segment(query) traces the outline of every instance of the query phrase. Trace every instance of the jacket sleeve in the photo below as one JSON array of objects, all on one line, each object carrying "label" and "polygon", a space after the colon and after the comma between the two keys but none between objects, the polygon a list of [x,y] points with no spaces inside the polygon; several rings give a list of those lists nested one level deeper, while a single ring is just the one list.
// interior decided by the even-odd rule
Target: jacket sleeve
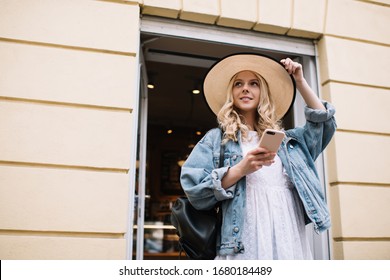
[{"label": "jacket sleeve", "polygon": [[226,199],[233,198],[232,192],[222,188],[221,181],[227,172],[229,167],[224,167],[218,168],[219,154],[219,149],[220,145],[218,144],[218,149],[214,147],[213,142],[215,142],[214,136],[219,138],[218,143],[220,143],[220,138],[216,130],[212,130],[205,135],[202,140],[199,141],[182,167],[180,181],[183,189],[193,206],[198,209],[210,209],[218,202]]},{"label": "jacket sleeve", "polygon": [[305,107],[305,111],[306,123],[303,127],[297,129],[293,136],[300,138],[305,142],[312,157],[314,161],[327,146],[332,138],[336,130],[337,125],[334,116],[335,112],[335,108],[329,103],[322,101],[326,109],[326,111]]}]

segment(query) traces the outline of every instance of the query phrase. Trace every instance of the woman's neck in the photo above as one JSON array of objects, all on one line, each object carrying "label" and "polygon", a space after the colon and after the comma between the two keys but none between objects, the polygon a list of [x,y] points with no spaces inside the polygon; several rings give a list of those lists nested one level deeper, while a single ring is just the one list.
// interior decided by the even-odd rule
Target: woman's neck
[{"label": "woman's neck", "polygon": [[241,114],[242,118],[242,122],[248,127],[248,129],[253,131],[255,126],[256,119],[254,115],[252,114]]}]

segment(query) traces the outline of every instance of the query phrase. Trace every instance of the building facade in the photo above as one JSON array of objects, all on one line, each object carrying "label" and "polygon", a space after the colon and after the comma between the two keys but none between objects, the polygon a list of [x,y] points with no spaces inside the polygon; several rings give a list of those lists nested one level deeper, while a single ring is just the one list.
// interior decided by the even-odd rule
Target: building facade
[{"label": "building facade", "polygon": [[[320,258],[341,259],[390,259],[390,172],[390,109],[390,67],[390,0],[138,0],[38,0],[28,1],[0,0],[0,259],[122,259],[141,258],[143,245],[137,244],[137,238],[145,235],[144,230],[133,230],[134,221],[147,205],[136,198],[149,199],[138,187],[147,178],[139,168],[147,159],[140,149],[147,136],[142,131],[142,116],[147,108],[142,94],[145,77],[154,78],[141,67],[151,57],[143,54],[145,44],[150,44],[148,50],[159,47],[170,57],[175,57],[188,40],[200,48],[186,47],[199,54],[203,46],[208,55],[214,50],[228,53],[239,46],[277,56],[293,54],[310,70],[312,81],[321,97],[336,105],[338,129],[320,165],[332,217],[332,229],[320,241]],[[192,54],[185,62],[205,60],[204,56]]]}]

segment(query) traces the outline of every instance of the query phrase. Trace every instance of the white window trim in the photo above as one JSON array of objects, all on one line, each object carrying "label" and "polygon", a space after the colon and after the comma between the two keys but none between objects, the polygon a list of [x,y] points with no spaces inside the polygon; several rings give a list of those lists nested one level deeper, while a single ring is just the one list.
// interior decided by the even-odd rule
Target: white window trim
[{"label": "white window trim", "polygon": [[159,35],[185,38],[211,42],[218,42],[226,44],[257,48],[257,50],[268,50],[293,54],[302,55],[315,56],[315,47],[312,41],[304,39],[283,36],[230,28],[223,27],[212,25],[207,25],[188,22],[184,21],[144,16],[142,16],[140,28],[142,33],[146,33]]}]

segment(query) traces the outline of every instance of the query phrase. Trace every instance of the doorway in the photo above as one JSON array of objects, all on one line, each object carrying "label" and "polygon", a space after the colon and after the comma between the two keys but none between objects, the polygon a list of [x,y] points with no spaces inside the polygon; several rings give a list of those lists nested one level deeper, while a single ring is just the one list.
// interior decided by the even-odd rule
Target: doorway
[{"label": "doorway", "polygon": [[[146,20],[146,29],[141,34],[141,42],[147,86],[147,110],[147,114],[141,122],[145,121],[145,130],[146,139],[139,141],[139,150],[145,153],[145,157],[144,170],[144,183],[142,192],[136,188],[136,197],[138,201],[134,220],[133,245],[133,259],[178,259],[178,238],[170,222],[170,208],[177,197],[183,195],[179,182],[180,168],[193,147],[203,136],[208,130],[217,126],[216,117],[209,108],[202,93],[202,81],[207,72],[208,68],[221,58],[234,53],[251,52],[270,56],[277,60],[284,58],[288,56],[300,61],[305,65],[313,67],[314,58],[307,55],[306,50],[296,54],[297,47],[293,45],[292,52],[281,51],[280,48],[262,48],[258,43],[258,47],[220,42],[217,35],[214,40],[202,40],[194,37],[199,33],[195,31],[192,36],[187,28],[186,36],[172,36],[172,32],[178,33],[173,22],[163,22],[174,31],[165,30],[161,33],[156,26],[151,33],[149,28],[154,22]],[[297,99],[296,103],[283,120],[283,124],[286,129],[290,128],[302,121],[302,116],[293,112],[303,112],[303,105],[302,100]],[[318,258],[326,258],[327,245],[322,242],[312,241],[313,251],[321,252]],[[315,71],[310,70],[307,79],[316,84]],[[208,31],[200,26],[189,24],[195,28],[200,28],[205,35]],[[232,35],[231,30],[223,30],[227,35]],[[265,42],[269,45],[270,36],[267,36]],[[308,49],[306,40],[302,48]]]}]

